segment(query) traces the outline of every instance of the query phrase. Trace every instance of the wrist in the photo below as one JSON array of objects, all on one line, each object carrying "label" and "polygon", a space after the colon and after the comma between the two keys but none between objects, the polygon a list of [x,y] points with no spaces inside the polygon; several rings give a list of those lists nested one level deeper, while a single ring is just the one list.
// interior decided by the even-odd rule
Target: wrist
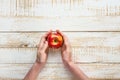
[{"label": "wrist", "polygon": [[71,61],[63,61],[64,65],[67,67],[71,65],[72,64],[74,63]]},{"label": "wrist", "polygon": [[47,60],[45,57],[41,57],[37,56],[36,61],[37,63],[42,64],[46,64]]},{"label": "wrist", "polygon": [[36,60],[35,63],[35,64],[39,66],[43,66],[47,63],[45,62],[40,62]]},{"label": "wrist", "polygon": [[70,61],[66,63],[68,64],[66,65],[70,66],[74,64],[72,61]]}]

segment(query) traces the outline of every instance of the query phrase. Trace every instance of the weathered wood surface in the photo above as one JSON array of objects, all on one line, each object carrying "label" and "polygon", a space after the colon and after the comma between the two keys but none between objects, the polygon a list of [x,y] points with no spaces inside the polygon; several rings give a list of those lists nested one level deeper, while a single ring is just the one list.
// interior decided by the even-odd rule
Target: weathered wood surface
[{"label": "weathered wood surface", "polygon": [[[120,71],[119,73],[120,69],[120,64],[100,64],[96,63],[98,64],[76,64],[80,67],[79,68],[83,70],[87,76],[93,80],[96,79],[104,79],[108,80],[106,79],[111,80],[109,79],[113,80],[111,79],[117,80],[115,79],[119,80],[120,78]],[[39,75],[38,80],[77,80],[63,65],[64,64],[46,64],[46,66],[41,72]],[[3,64],[1,65],[0,66],[0,80],[19,80],[23,79],[23,78],[30,68],[31,68],[32,64]]]},{"label": "weathered wood surface", "polygon": [[[72,45],[72,50],[73,48],[72,58],[75,63],[80,64],[80,63],[94,65],[92,64],[95,63],[101,63],[101,65],[105,64],[110,65],[114,64],[118,67],[119,67],[120,60],[119,56],[120,58],[119,52],[120,54],[120,42],[119,44],[120,38],[120,33],[118,32],[78,32],[65,32],[65,33],[69,38]],[[3,64],[16,64],[21,65],[25,64],[32,63],[35,61],[37,50],[36,46],[38,43],[41,37],[44,32],[21,32],[17,33],[0,33],[0,39],[1,37],[0,44],[0,63],[1,67]],[[117,74],[110,74],[119,70],[119,68],[115,68],[111,70],[111,68],[110,67],[111,72],[107,69],[109,66],[104,67],[104,66],[102,67],[106,69],[107,70],[103,70],[104,69],[100,68],[98,72],[96,68],[95,67],[96,71],[95,73],[94,70],[91,76],[91,70],[90,72],[88,71],[88,76],[90,75],[91,78],[100,79],[104,79],[105,77],[109,79],[118,79],[120,78],[115,76],[120,74],[115,73]],[[48,61],[47,63],[51,65],[52,64],[62,64],[61,57],[59,50],[51,50],[51,53],[50,51]],[[49,72],[41,73],[44,77],[40,77],[40,79],[47,80],[48,78],[53,80],[55,79],[72,80],[73,78],[65,71],[66,76],[59,75],[61,74],[61,70],[60,69],[58,76],[55,76],[45,77]],[[7,78],[6,79],[6,80],[13,79],[17,79],[22,78],[20,74],[19,74],[14,77],[8,77],[10,78],[5,77],[1,77],[1,79]],[[101,77],[97,75],[96,78],[95,75],[96,73],[98,73],[102,75],[104,73],[109,74],[107,75],[101,76]],[[8,76],[15,75],[13,74],[17,73],[17,69],[16,71],[13,71],[12,74],[8,73]],[[15,69],[19,67],[18,66],[14,65]],[[46,66],[48,70],[51,67],[47,66]],[[25,72],[21,72],[24,73],[22,76],[25,76]],[[100,67],[99,65],[94,64],[98,67]],[[20,69],[23,69],[24,71],[24,66]],[[7,70],[8,71],[10,67],[8,67]],[[89,69],[87,68],[84,70],[88,70]],[[87,65],[86,65],[86,67],[90,67]],[[103,71],[105,71],[101,73],[102,69]],[[59,70],[59,66],[57,69]],[[94,69],[93,65],[92,67]],[[5,71],[4,68],[3,71]],[[19,69],[18,69],[18,70],[22,71]],[[26,71],[27,72],[28,68]],[[18,77],[20,78],[15,78]],[[52,69],[51,71],[53,71]],[[6,74],[5,72],[4,74]],[[2,73],[2,70],[1,71]],[[86,71],[85,72],[86,74]]]},{"label": "weathered wood surface", "polygon": [[[72,59],[75,63],[109,63],[107,64],[114,63],[120,63],[120,50],[115,50],[115,51],[108,48],[107,49],[105,48],[86,48],[88,49],[84,48],[73,48]],[[36,48],[0,48],[0,63],[32,63],[34,62],[36,58],[37,50]],[[50,50],[49,53],[48,61],[47,62],[52,64],[53,63],[62,63],[61,56],[61,54],[59,50],[57,51],[58,50],[54,51]]]},{"label": "weathered wood surface", "polygon": [[103,17],[54,17],[56,18],[52,17],[33,17],[35,18],[31,17],[0,17],[0,31],[48,31],[50,29],[54,29],[52,30],[59,29],[63,31],[120,31],[120,16],[113,16],[115,17],[109,16],[105,16]]},{"label": "weathered wood surface", "polygon": [[[37,45],[40,39],[42,34],[50,29],[54,29],[52,30],[58,29],[62,30],[69,38],[72,45],[72,52],[73,50],[72,57],[73,61],[81,68],[90,79],[95,80],[120,80],[120,24],[120,0],[0,0],[0,80],[19,80],[23,79],[23,78],[30,68],[34,62],[36,57],[37,49],[36,45]],[[75,80],[75,79],[71,73],[63,66],[59,49],[57,50],[50,50],[49,56],[46,67],[43,70],[40,74],[38,80]]]},{"label": "weathered wood surface", "polygon": [[120,15],[120,0],[0,0],[1,1],[0,6],[0,15],[3,16],[113,16]]},{"label": "weathered wood surface", "polygon": [[[67,32],[64,34],[68,35],[70,42],[71,42],[73,54],[72,54],[74,62],[78,63],[81,62],[95,62],[112,63],[119,63],[120,61],[120,42],[119,44],[120,38],[120,33],[118,32],[82,32],[75,32],[77,33],[71,32]],[[43,34],[45,34],[42,32],[40,33],[1,33],[0,36],[1,40],[0,41],[0,54],[1,54],[0,58],[1,62],[0,63],[29,63],[34,62],[34,61],[36,57],[37,49],[36,47],[39,42],[42,35]],[[53,62],[52,63],[56,62],[61,63],[60,52],[60,50],[50,50],[50,58],[48,61],[49,63]],[[51,57],[55,56],[54,57],[54,58]],[[4,53],[6,54],[3,54]]]},{"label": "weathered wood surface", "polygon": [[[116,50],[119,50],[120,46],[120,32],[64,32],[65,35],[67,35],[70,41],[72,46],[75,47],[79,47],[77,48],[82,47],[80,48],[84,47],[88,48],[87,47],[95,48],[99,47],[98,48],[102,47],[103,48],[107,47],[110,48],[116,48]],[[39,42],[41,37],[45,32],[21,32],[15,33],[17,32],[13,33],[15,32],[8,33],[10,32],[6,33],[0,33],[0,47],[3,48],[10,48],[14,47],[13,48],[17,47],[19,48],[24,47],[22,48],[36,47]]]}]

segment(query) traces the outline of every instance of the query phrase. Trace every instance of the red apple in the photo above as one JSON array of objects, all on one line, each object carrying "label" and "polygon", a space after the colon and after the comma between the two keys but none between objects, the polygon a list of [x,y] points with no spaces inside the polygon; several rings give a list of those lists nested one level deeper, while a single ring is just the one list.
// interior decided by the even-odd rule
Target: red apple
[{"label": "red apple", "polygon": [[56,32],[54,33],[50,33],[47,38],[49,47],[52,48],[57,48],[61,47],[63,43],[63,39],[62,35]]}]

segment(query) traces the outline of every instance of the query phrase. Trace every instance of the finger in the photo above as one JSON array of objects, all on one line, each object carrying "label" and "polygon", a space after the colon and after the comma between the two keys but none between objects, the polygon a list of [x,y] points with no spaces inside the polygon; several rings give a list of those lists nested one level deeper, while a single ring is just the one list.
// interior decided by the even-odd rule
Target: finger
[{"label": "finger", "polygon": [[59,30],[56,30],[57,33],[61,34],[66,42],[68,41],[68,39],[66,35],[64,34],[62,34],[64,33]]},{"label": "finger", "polygon": [[59,30],[56,30],[56,32],[62,35],[64,40],[64,44],[68,46],[69,46],[70,43],[69,42],[68,37]]},{"label": "finger", "polygon": [[51,30],[50,30],[44,34],[41,39],[41,42],[44,42],[49,34],[53,31]]},{"label": "finger", "polygon": [[47,50],[48,46],[48,42],[46,41],[45,41],[43,46],[42,49],[44,52]]},{"label": "finger", "polygon": [[41,37],[41,39],[39,45],[40,46],[42,46],[46,40],[46,37],[53,31],[51,30],[47,32]]},{"label": "finger", "polygon": [[44,38],[46,38],[51,32],[52,34],[52,30],[50,30],[44,34],[43,37]]},{"label": "finger", "polygon": [[60,30],[56,30],[56,32],[60,34],[64,37],[63,31],[62,33]]}]

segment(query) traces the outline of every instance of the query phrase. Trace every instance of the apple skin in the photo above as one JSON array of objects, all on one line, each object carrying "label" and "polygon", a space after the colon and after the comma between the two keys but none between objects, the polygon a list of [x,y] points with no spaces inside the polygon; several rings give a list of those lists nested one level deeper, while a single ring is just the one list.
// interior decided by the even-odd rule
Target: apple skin
[{"label": "apple skin", "polygon": [[63,39],[62,35],[56,32],[54,33],[50,33],[47,38],[48,44],[50,48],[60,48],[63,44]]}]

